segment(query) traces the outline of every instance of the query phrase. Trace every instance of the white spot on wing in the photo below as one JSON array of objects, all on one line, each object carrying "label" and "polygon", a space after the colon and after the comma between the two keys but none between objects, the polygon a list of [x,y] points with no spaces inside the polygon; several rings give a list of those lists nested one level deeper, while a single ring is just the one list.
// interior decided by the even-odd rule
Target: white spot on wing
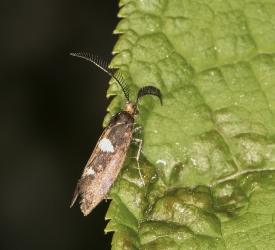
[{"label": "white spot on wing", "polygon": [[99,145],[98,145],[100,149],[104,152],[114,152],[114,149],[112,144],[110,140],[106,138],[103,138],[99,143]]},{"label": "white spot on wing", "polygon": [[92,168],[91,166],[90,168],[85,171],[83,175],[83,176],[90,175],[94,175],[95,173],[95,172]]}]

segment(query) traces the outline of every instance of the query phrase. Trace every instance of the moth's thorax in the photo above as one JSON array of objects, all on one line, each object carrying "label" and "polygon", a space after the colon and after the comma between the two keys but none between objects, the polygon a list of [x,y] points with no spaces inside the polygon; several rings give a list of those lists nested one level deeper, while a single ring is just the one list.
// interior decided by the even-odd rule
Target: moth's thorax
[{"label": "moth's thorax", "polygon": [[124,111],[128,113],[132,116],[138,115],[139,113],[139,111],[136,103],[132,102],[127,102],[123,110]]},{"label": "moth's thorax", "polygon": [[127,124],[130,128],[133,125],[134,121],[134,117],[130,114],[127,112],[123,110],[124,111],[122,111],[118,113],[114,116],[112,118],[110,122],[111,126],[117,125],[120,124]]}]

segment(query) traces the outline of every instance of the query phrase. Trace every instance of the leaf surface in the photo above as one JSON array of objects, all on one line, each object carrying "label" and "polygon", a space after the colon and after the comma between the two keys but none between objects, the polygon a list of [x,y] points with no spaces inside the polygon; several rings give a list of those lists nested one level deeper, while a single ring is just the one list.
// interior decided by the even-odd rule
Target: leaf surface
[{"label": "leaf surface", "polygon": [[[112,62],[112,67],[118,67],[130,86],[132,101],[140,88],[147,85],[153,85],[160,89],[163,95],[163,107],[154,95],[143,97],[139,104],[140,115],[136,119],[136,124],[142,125],[143,153],[140,160],[141,173],[145,181],[144,187],[138,172],[136,160],[131,158],[137,153],[137,146],[131,146],[122,170],[109,195],[113,200],[106,216],[110,221],[105,231],[115,231],[112,244],[115,249],[275,249],[275,226],[274,221],[275,201],[275,115],[275,1],[228,1],[144,0],[120,0],[121,9],[119,15],[122,19],[114,32],[122,34],[113,51],[117,54]],[[123,95],[117,84],[111,84],[107,96],[116,95],[109,108],[110,116],[124,107]]]}]

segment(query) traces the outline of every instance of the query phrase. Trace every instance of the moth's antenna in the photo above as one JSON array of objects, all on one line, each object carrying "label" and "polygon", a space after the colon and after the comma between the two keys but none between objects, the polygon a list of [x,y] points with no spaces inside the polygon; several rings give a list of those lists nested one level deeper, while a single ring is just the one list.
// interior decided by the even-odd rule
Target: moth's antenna
[{"label": "moth's antenna", "polygon": [[136,102],[137,103],[138,103],[140,98],[143,96],[148,94],[158,96],[156,97],[160,97],[159,98],[162,106],[163,102],[162,104],[162,95],[159,89],[153,86],[146,86],[142,88],[141,88],[138,93],[137,95]]},{"label": "moth's antenna", "polygon": [[127,83],[123,78],[121,74],[117,71],[117,69],[108,68],[108,63],[104,61],[97,56],[89,54],[90,53],[81,52],[79,53],[70,53],[70,55],[82,58],[92,62],[93,63],[104,71],[116,80],[116,81],[120,86],[121,87],[128,102],[129,102],[129,88]]}]

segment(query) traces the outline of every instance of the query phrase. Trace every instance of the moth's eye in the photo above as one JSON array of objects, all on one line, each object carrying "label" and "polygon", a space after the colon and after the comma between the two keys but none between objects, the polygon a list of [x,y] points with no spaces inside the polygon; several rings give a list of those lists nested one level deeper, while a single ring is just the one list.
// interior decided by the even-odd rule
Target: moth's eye
[{"label": "moth's eye", "polygon": [[134,115],[138,115],[139,113],[139,112],[138,108],[135,108]]}]

